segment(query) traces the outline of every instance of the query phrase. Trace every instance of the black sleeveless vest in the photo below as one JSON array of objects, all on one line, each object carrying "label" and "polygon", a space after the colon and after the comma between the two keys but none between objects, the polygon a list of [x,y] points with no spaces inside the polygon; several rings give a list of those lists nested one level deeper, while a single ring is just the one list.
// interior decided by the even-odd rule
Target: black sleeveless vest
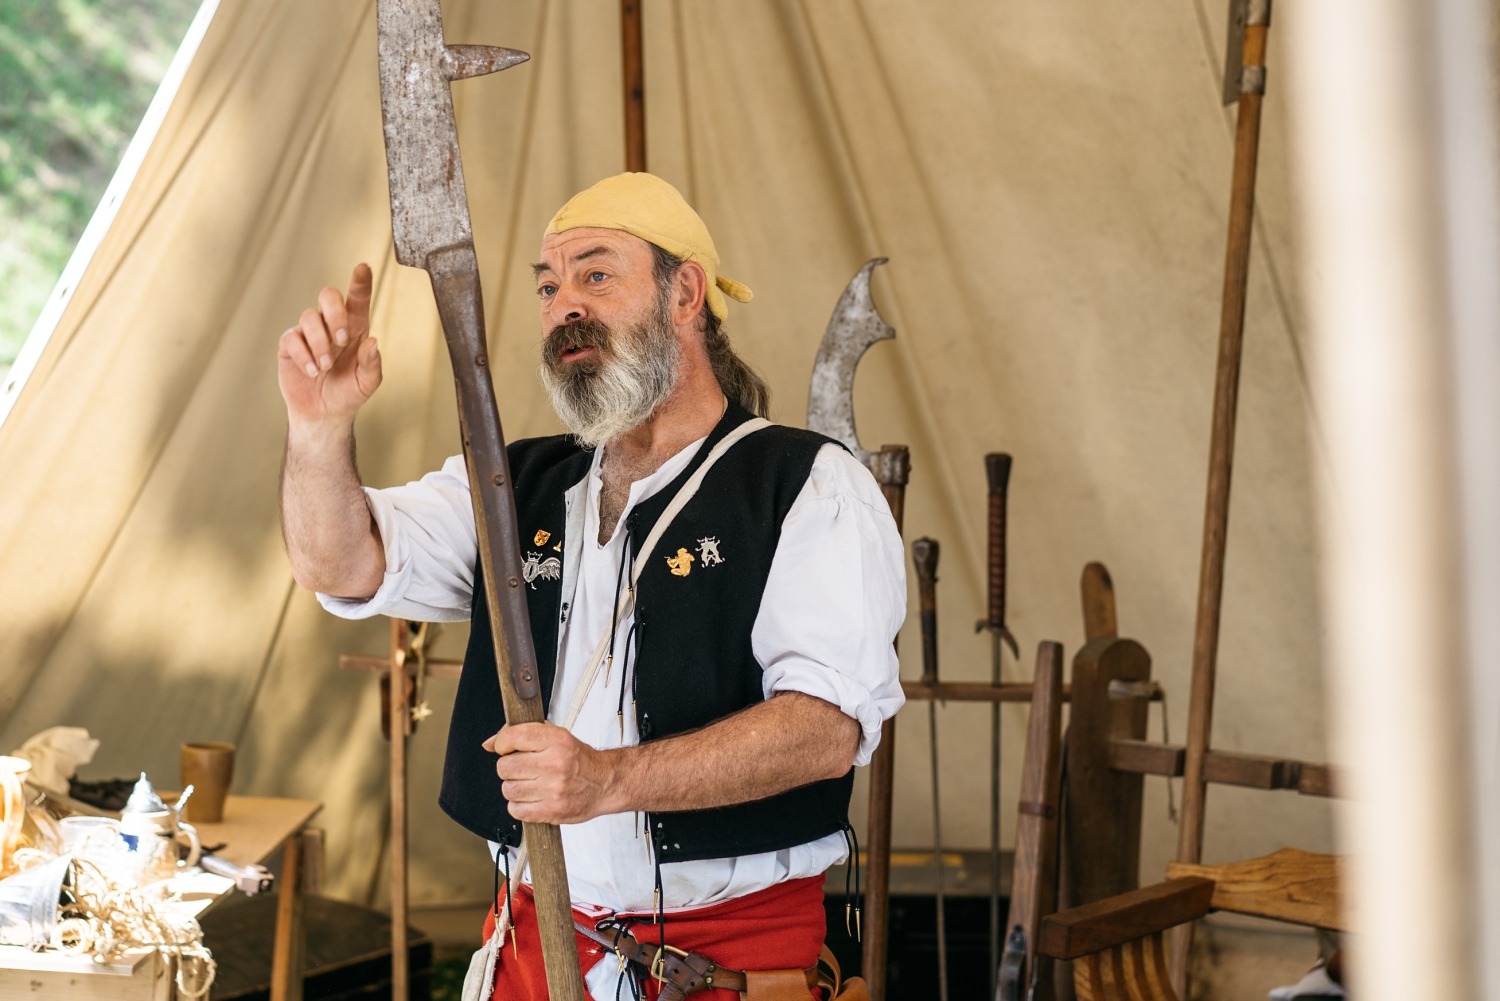
[{"label": "black sleeveless vest", "polygon": [[[784,518],[805,483],[818,449],[832,440],[805,430],[772,425],[744,437],[716,462],[695,494],[662,535],[637,584],[634,641],[636,722],[642,743],[695,729],[763,700],[762,669],[752,654],[751,635]],[[566,523],[564,493],[587,475],[593,455],[563,436],[518,441],[507,449],[529,582],[526,593],[544,703],[551,705],[562,605],[561,563]],[[655,813],[648,818],[656,859],[662,863],[737,856],[784,849],[837,832],[846,825],[853,770],[839,778],[816,782],[763,800],[708,810]],[[495,771],[496,757],[479,746],[504,723],[482,578],[476,567],[471,634],[452,717],[439,804],[450,817],[475,834],[513,847],[519,843],[522,825],[509,816]],[[732,404],[687,467],[675,480],[635,507],[625,521],[633,561],[660,514],[718,441],[752,415]]]}]

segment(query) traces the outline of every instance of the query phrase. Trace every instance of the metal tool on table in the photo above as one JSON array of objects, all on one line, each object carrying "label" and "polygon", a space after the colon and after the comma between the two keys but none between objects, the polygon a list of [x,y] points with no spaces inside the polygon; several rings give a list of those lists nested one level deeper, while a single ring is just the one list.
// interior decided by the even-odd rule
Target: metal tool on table
[{"label": "metal tool on table", "polygon": [[[989,631],[991,640],[991,685],[999,689],[1002,682],[1003,649],[1007,644],[1015,657],[1019,659],[1018,644],[1006,625],[1007,537],[1008,486],[1013,457],[1006,453],[990,453],[985,456],[987,484],[987,615],[976,623],[976,631]],[[995,701],[991,706],[990,801],[990,861],[991,873],[989,925],[989,967],[991,974],[991,994],[995,992],[1001,952],[1000,900],[1001,896],[1000,817],[1000,703]]]},{"label": "metal tool on table", "polygon": [[[827,326],[813,366],[808,407],[807,427],[840,441],[873,472],[900,532],[904,518],[904,496],[910,468],[908,448],[900,445],[885,445],[876,453],[861,448],[853,418],[853,379],[857,362],[873,343],[895,337],[895,330],[880,317],[869,288],[873,269],[888,259],[876,257],[865,264],[846,287]],[[867,855],[865,909],[871,919],[862,934],[862,970],[872,1001],[884,1001],[891,838],[891,817],[894,776],[895,720],[883,723],[880,742],[873,755],[869,772],[869,809],[865,843]]]},{"label": "metal tool on table", "polygon": [[[936,926],[939,997],[940,1001],[948,1000],[948,984],[943,847],[941,820],[940,779],[937,718],[938,703],[936,699],[928,701],[934,852]],[[940,552],[939,543],[930,538],[924,537],[912,542],[912,555],[919,586],[919,601],[923,672],[921,678],[923,684],[936,685],[938,681],[938,652],[936,598],[937,569]]]},{"label": "metal tool on table", "polygon": [[[1194,639],[1182,806],[1176,860],[1196,863],[1201,859],[1206,791],[1204,768],[1209,749],[1224,576],[1225,552],[1250,255],[1262,101],[1266,83],[1265,55],[1272,0],[1231,0],[1225,67],[1224,103],[1237,103],[1237,116],[1206,503]],[[1171,980],[1179,995],[1185,995],[1191,924],[1173,934],[1170,959]]]},{"label": "metal tool on table", "polygon": [[[490,369],[480,284],[450,87],[450,82],[506,69],[530,58],[525,52],[490,46],[445,44],[439,0],[377,0],[381,102],[397,262],[428,270],[456,380],[462,440],[470,482],[488,611],[493,628],[498,681],[508,722],[540,722],[546,717],[526,607],[514,499]],[[549,994],[556,1001],[581,1001],[585,993],[576,953],[568,886],[559,827],[527,822],[522,828],[529,848]]]},{"label": "metal tool on table", "polygon": [[269,891],[275,885],[275,876],[270,870],[259,864],[242,865],[231,861],[208,851],[203,851],[196,863],[205,871],[230,879],[241,892],[248,896],[253,896],[259,893]]}]

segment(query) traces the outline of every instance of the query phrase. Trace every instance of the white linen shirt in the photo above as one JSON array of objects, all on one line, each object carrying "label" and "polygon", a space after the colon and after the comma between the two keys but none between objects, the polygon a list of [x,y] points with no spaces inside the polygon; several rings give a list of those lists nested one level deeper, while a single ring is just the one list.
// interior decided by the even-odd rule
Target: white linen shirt
[{"label": "white linen shirt", "polygon": [[[807,481],[786,515],[751,638],[753,654],[764,670],[763,693],[802,692],[832,703],[861,724],[855,764],[868,763],[884,722],[904,704],[893,643],[906,609],[903,546],[885,501],[869,472],[842,448],[829,444],[818,451]],[[449,621],[469,619],[478,545],[463,457],[455,455],[439,470],[405,486],[365,492],[385,548],[387,571],[378,592],[365,602],[319,594],[323,607],[348,619],[382,614],[416,620]],[[570,712],[587,662],[612,618],[626,535],[616,527],[607,544],[599,545],[600,449],[586,477],[568,491],[558,665],[549,718],[562,721]],[[653,907],[654,867],[639,813],[609,815],[561,827],[573,902],[581,908],[648,911]],[[791,849],[731,858],[664,864],[662,905],[669,911],[732,899],[792,878],[816,875],[848,856],[844,836],[837,833]],[[624,660],[633,615],[615,623],[615,666],[585,693],[572,733],[601,750],[639,743],[632,711],[617,715]],[[636,505],[676,479],[704,441],[700,438],[633,485],[620,523]]]}]

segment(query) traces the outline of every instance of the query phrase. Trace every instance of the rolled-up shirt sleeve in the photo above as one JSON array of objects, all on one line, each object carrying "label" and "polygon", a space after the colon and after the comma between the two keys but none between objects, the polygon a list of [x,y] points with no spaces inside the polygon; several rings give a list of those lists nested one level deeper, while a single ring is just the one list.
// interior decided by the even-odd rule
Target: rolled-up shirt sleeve
[{"label": "rolled-up shirt sleeve", "polygon": [[860,723],[862,733],[854,760],[856,765],[867,764],[879,740],[881,725],[904,704],[894,643],[906,611],[904,549],[889,508],[869,471],[842,448],[829,444],[819,451],[808,479],[785,518],[752,637],[752,649],[763,670],[764,695],[795,690],[830,702]]},{"label": "rolled-up shirt sleeve", "polygon": [[477,538],[466,469],[461,455],[450,457],[440,469],[404,486],[381,489],[365,489],[366,501],[380,534],[386,557],[386,572],[378,591],[366,601],[318,593],[318,600],[326,610],[345,618],[358,619],[380,614],[420,621],[457,621],[469,618],[473,597],[473,571],[477,556]]}]

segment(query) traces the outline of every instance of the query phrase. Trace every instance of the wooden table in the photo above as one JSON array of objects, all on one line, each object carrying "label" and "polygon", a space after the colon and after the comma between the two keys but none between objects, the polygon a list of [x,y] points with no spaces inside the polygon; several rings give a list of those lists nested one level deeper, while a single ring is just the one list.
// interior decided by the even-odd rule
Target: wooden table
[{"label": "wooden table", "polygon": [[[306,823],[322,808],[317,801],[266,797],[229,796],[222,823],[195,825],[204,845],[226,844],[217,854],[239,864],[263,863],[280,849],[282,856],[272,974],[272,1001],[301,1001],[305,935],[302,923],[302,880],[309,861],[304,847]],[[154,951],[136,950],[110,963],[96,963],[90,957],[31,952],[21,947],[0,945],[0,1001],[23,998],[66,998],[70,1001],[178,1001],[173,965]],[[197,870],[179,878],[182,909],[196,918],[235,890],[232,880]]]}]

